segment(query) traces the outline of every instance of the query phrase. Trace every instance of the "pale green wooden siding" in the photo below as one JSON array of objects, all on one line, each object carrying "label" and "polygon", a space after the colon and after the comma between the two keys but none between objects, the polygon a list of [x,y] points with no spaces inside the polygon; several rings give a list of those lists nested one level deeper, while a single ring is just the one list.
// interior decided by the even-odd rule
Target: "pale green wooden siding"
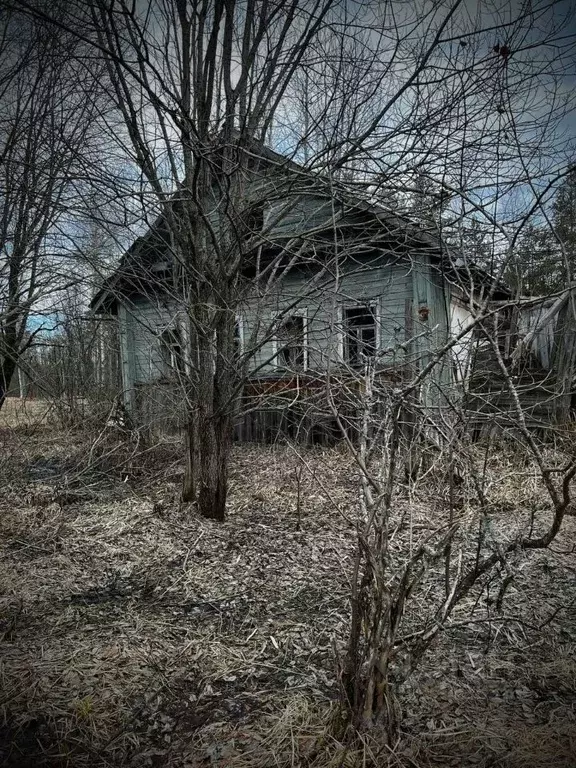
[{"label": "pale green wooden siding", "polygon": [[[288,179],[274,179],[268,183],[260,179],[252,184],[247,184],[240,207],[254,205],[263,207],[263,231],[266,238],[283,238],[304,235],[312,236],[314,232],[331,229],[336,221],[341,222],[342,205],[327,196],[297,193],[294,188],[296,181]],[[217,234],[221,223],[222,207],[218,192],[207,203],[208,216],[213,230]],[[354,223],[353,218],[347,217],[348,223]],[[283,185],[286,193],[282,194]]]},{"label": "pale green wooden siding", "polygon": [[271,203],[266,208],[264,214],[264,229],[268,237],[290,237],[323,228],[330,228],[333,224],[334,218],[339,212],[339,206],[332,200],[322,197],[312,195],[293,199],[289,197],[284,201]]},{"label": "pale green wooden siding", "polygon": [[[255,351],[249,367],[251,372],[262,375],[278,372],[275,356],[276,348],[274,321],[278,316],[292,313],[305,314],[307,323],[308,369],[322,372],[329,366],[337,367],[342,360],[342,317],[344,307],[365,303],[374,303],[378,322],[378,346],[381,351],[388,350],[383,363],[400,365],[409,361],[420,369],[445,342],[447,337],[447,316],[441,276],[423,256],[401,262],[384,254],[363,264],[344,263],[341,268],[338,282],[328,275],[319,280],[317,275],[294,272],[288,275],[275,293],[264,300],[249,299],[240,310],[244,345],[247,350],[256,338]],[[160,344],[160,335],[163,330],[176,324],[176,309],[142,297],[126,305],[120,319],[123,327],[126,375],[132,377],[135,383],[151,382],[165,373]],[[450,373],[447,365],[437,367],[432,379],[443,381]],[[429,311],[425,321],[418,311],[424,307]],[[400,346],[413,337],[406,353]],[[431,395],[427,400],[431,403],[437,399]]]},{"label": "pale green wooden siding", "polygon": [[[260,317],[260,340],[269,336],[274,318],[279,314],[305,312],[307,319],[308,368],[321,371],[341,361],[341,324],[343,307],[369,302],[375,305],[378,324],[379,349],[391,349],[385,361],[400,363],[404,355],[397,345],[405,341],[405,318],[407,297],[411,296],[411,268],[409,262],[400,263],[383,256],[364,265],[348,264],[341,267],[341,278],[337,281],[328,275],[320,281],[312,274],[304,275],[295,272],[285,278],[279,291],[265,302],[250,301],[242,312],[245,341],[249,340]],[[255,353],[252,368],[262,373],[270,373],[276,370],[274,359],[275,345],[274,338],[268,338]]]},{"label": "pale green wooden siding", "polygon": [[[418,369],[422,369],[444,345],[448,339],[449,329],[448,296],[445,282],[439,270],[431,264],[429,257],[424,254],[413,259],[413,334],[414,340],[411,344],[410,358]],[[442,388],[451,383],[450,357],[445,356],[435,367],[431,375],[425,380],[423,396],[424,402],[429,405],[438,404]]]},{"label": "pale green wooden siding", "polygon": [[118,322],[120,345],[122,386],[122,397],[124,404],[130,413],[134,407],[134,388],[135,376],[134,353],[133,355],[134,345],[132,316],[128,313],[124,304],[120,303],[118,309]]},{"label": "pale green wooden siding", "polygon": [[142,297],[125,304],[124,315],[130,347],[129,353],[132,360],[134,383],[145,383],[153,380],[165,374],[160,342],[160,336],[163,330],[169,327],[175,327],[176,321],[176,310],[172,307]]}]

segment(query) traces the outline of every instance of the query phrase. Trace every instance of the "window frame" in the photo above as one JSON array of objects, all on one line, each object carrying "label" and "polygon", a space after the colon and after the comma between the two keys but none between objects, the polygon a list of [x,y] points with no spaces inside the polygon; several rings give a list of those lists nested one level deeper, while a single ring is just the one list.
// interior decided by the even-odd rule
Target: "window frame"
[{"label": "window frame", "polygon": [[[309,350],[308,346],[309,336],[309,320],[307,308],[298,308],[286,313],[278,313],[277,319],[281,318],[281,322],[277,325],[272,338],[272,358],[274,366],[278,371],[285,371],[295,373],[301,373],[309,370]],[[285,345],[280,345],[280,340],[278,334],[280,327],[285,324],[287,320],[294,317],[302,318],[303,323],[302,346],[303,358],[302,367],[299,369],[291,369],[280,363],[279,358],[280,351]]]},{"label": "window frame", "polygon": [[[163,369],[161,373],[161,378],[178,378],[186,373],[186,365],[182,335],[181,330],[176,322],[162,328],[158,334],[160,350],[160,355]],[[168,343],[167,338],[167,334],[172,334],[173,343]],[[175,348],[179,349],[178,353]]]},{"label": "window frame", "polygon": [[347,347],[348,327],[346,323],[346,311],[352,309],[364,308],[369,308],[372,312],[374,319],[374,354],[370,357],[375,360],[381,350],[380,309],[380,297],[370,298],[372,299],[349,301],[342,303],[338,306],[338,324],[339,328],[338,341],[338,351],[341,362],[353,368],[357,368],[361,366],[361,361],[355,364],[350,361],[347,356]]},{"label": "window frame", "polygon": [[241,359],[245,351],[245,338],[244,319],[241,314],[236,314],[235,317],[234,342],[234,351],[237,359]]}]

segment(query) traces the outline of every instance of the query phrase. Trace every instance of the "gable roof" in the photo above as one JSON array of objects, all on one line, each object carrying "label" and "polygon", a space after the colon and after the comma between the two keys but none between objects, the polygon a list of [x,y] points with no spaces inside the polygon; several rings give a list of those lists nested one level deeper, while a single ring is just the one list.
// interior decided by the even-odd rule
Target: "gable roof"
[{"label": "gable roof", "polygon": [[[465,274],[481,284],[490,284],[494,279],[487,271],[467,261],[448,247],[438,234],[432,232],[408,217],[371,200],[365,199],[352,192],[342,184],[336,184],[320,175],[312,173],[299,164],[264,145],[254,141],[241,148],[259,163],[263,161],[265,168],[273,167],[296,174],[303,183],[292,191],[293,196],[303,198],[309,197],[337,201],[339,208],[336,217],[332,214],[313,231],[315,235],[333,230],[334,225],[344,228],[353,226],[351,217],[367,217],[377,226],[382,227],[382,234],[389,238],[400,234],[406,246],[426,251],[448,279],[455,280]],[[95,312],[110,310],[118,295],[122,295],[126,290],[146,292],[161,253],[170,250],[170,230],[165,214],[160,214],[144,235],[136,239],[123,255],[117,268],[111,276],[106,279],[90,303],[91,310]],[[297,234],[293,232],[289,234],[276,233],[269,240],[270,249],[275,245],[281,247],[284,242],[297,236],[306,238],[307,234],[305,230]],[[507,286],[501,281],[495,285],[494,298],[507,298],[512,294]]]},{"label": "gable roof", "polygon": [[90,303],[90,308],[94,313],[109,310],[117,297],[123,293],[122,286],[130,285],[137,291],[139,286],[144,290],[148,274],[158,259],[159,254],[167,249],[169,242],[169,228],[164,216],[160,215],[143,235],[136,238],[122,256],[118,265],[112,274],[103,280],[101,287],[95,294]]}]

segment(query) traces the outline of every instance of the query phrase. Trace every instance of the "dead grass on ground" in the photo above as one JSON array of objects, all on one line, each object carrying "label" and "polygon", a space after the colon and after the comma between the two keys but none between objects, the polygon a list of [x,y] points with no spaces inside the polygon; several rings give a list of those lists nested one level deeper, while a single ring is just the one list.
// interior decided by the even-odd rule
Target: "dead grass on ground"
[{"label": "dead grass on ground", "polygon": [[[199,518],[193,508],[179,505],[179,446],[174,442],[146,449],[102,433],[90,449],[83,435],[42,430],[32,436],[7,430],[4,434],[4,475],[0,580],[0,763],[7,766],[163,766],[193,768],[203,766],[343,768],[357,766],[500,766],[504,768],[572,768],[576,763],[576,598],[573,518],[551,553],[536,553],[526,560],[506,597],[502,614],[495,613],[490,592],[469,597],[403,693],[402,741],[393,752],[382,748],[376,735],[350,752],[329,736],[337,690],[333,649],[345,641],[348,593],[358,508],[355,472],[341,450],[306,450],[298,504],[297,471],[300,461],[289,447],[239,447],[234,450],[228,521],[221,525]],[[492,456],[494,512],[510,533],[528,503],[538,516],[546,514],[534,472],[506,454]],[[402,536],[425,536],[435,516],[445,514],[445,495],[430,476],[427,485],[398,500],[398,516],[406,522]],[[414,626],[433,598],[437,574],[431,573],[406,621]],[[464,530],[473,542],[476,510],[465,501],[461,511]],[[399,553],[408,540],[398,539]]]},{"label": "dead grass on ground", "polygon": [[0,412],[0,429],[24,427],[39,426],[45,423],[47,417],[51,409],[50,403],[46,400],[24,399],[9,396],[6,400]]}]

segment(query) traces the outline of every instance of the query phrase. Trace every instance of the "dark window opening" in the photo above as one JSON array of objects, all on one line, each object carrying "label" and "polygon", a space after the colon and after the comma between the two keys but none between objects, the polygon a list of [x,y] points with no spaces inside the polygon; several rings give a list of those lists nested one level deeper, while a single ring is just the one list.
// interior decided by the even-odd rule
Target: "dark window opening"
[{"label": "dark window opening", "polygon": [[180,334],[178,330],[173,328],[169,328],[162,332],[160,338],[161,352],[164,368],[164,373],[169,376],[178,373],[184,373],[185,369],[184,360]]},{"label": "dark window opening", "polygon": [[303,316],[299,315],[295,315],[285,318],[279,327],[277,332],[278,350],[277,360],[278,364],[284,368],[297,371],[305,369],[306,358],[305,341],[305,320]]},{"label": "dark window opening", "polygon": [[375,308],[368,305],[364,305],[344,309],[344,352],[346,362],[353,366],[361,366],[367,358],[375,356],[377,349],[377,338]]},{"label": "dark window opening", "polygon": [[172,277],[172,273],[171,270],[164,270],[160,271],[155,271],[152,276],[153,280],[157,283],[161,283],[170,281]]},{"label": "dark window opening", "polygon": [[264,225],[264,205],[254,205],[247,214],[245,219],[247,230],[247,236],[250,237],[254,236],[262,232]]}]

